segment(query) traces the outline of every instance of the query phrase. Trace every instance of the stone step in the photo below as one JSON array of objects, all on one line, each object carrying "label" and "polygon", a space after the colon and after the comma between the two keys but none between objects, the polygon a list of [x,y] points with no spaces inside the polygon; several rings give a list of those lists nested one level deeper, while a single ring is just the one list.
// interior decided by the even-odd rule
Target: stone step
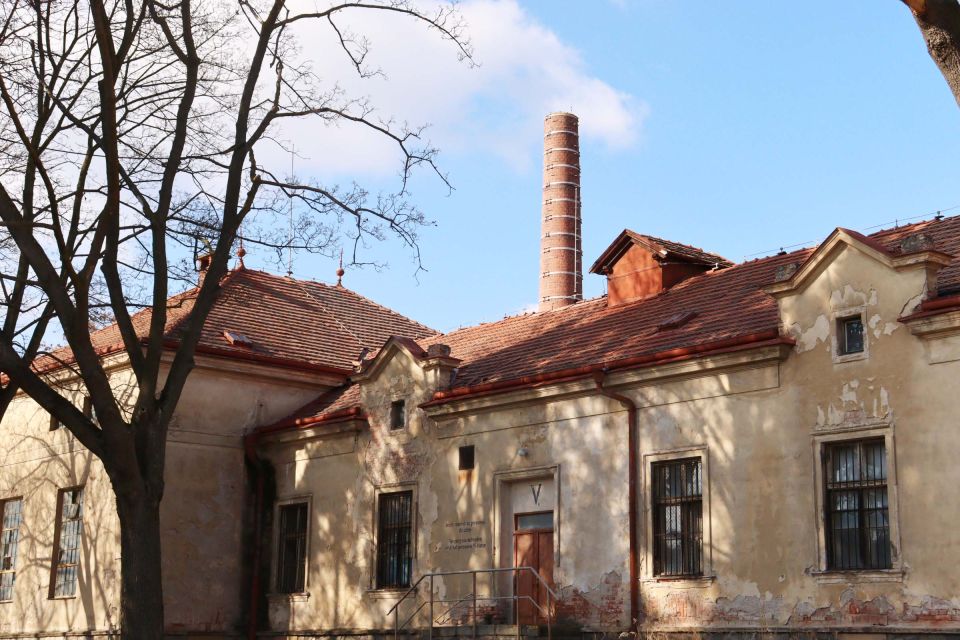
[{"label": "stone step", "polygon": [[[516,625],[502,624],[478,624],[476,628],[476,636],[478,640],[503,639],[516,638],[518,634],[518,629]],[[474,629],[471,624],[449,626],[434,626],[432,636],[434,640],[443,640],[451,638],[457,638],[461,639],[474,637]],[[520,625],[519,634],[521,638],[541,638],[545,636],[537,625]],[[420,640],[428,640],[431,632],[427,629],[420,629]]]}]

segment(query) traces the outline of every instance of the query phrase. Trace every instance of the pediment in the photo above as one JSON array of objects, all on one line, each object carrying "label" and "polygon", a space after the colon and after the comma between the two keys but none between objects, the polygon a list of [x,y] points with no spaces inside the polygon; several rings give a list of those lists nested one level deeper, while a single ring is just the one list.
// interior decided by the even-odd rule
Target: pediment
[{"label": "pediment", "polygon": [[849,229],[837,228],[814,251],[804,262],[778,270],[776,282],[763,288],[766,292],[775,297],[781,297],[801,292],[830,264],[845,250],[855,250],[894,271],[898,271],[910,268],[925,268],[934,273],[951,262],[953,257],[937,249],[930,243],[919,240],[905,240],[899,248],[892,249],[871,238]]}]

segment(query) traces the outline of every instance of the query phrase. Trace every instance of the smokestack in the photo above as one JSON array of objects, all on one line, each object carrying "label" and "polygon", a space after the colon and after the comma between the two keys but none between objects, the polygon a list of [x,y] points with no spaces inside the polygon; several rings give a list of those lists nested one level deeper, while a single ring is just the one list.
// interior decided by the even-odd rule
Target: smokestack
[{"label": "smokestack", "polygon": [[559,112],[547,115],[545,119],[541,257],[541,270],[538,311],[545,311],[573,304],[582,299],[582,265],[580,171],[578,117],[570,113]]}]

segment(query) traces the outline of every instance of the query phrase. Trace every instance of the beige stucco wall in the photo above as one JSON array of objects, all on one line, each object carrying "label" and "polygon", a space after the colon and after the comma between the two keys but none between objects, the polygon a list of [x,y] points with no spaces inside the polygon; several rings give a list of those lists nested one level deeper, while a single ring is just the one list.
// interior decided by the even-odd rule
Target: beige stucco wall
[{"label": "beige stucco wall", "polygon": [[[241,542],[246,491],[241,434],[260,424],[281,418],[317,395],[324,387],[324,380],[267,369],[203,359],[191,375],[170,430],[162,512],[166,622],[171,630],[212,631],[238,629],[241,624],[243,583]],[[109,630],[118,623],[120,576],[118,523],[110,483],[100,462],[83,449],[66,430],[49,431],[50,417],[28,398],[20,397],[12,405],[0,425],[0,499],[16,496],[25,498],[13,602],[0,603],[0,637],[42,631],[53,633]],[[58,488],[85,485],[81,567],[77,598],[48,600]],[[117,396],[129,402],[132,387],[129,369],[119,366],[110,376]],[[79,407],[82,396],[74,392]]]},{"label": "beige stucco wall", "polygon": [[[960,360],[956,331],[922,339],[897,320],[919,304],[931,275],[923,264],[898,269],[842,242],[822,258],[800,287],[780,297],[783,333],[796,339],[796,347],[771,347],[608,376],[607,385],[634,398],[639,408],[639,548],[642,627],[648,631],[698,628],[837,629],[960,630],[960,541],[955,534],[960,512],[952,493],[960,478],[956,464],[960,435],[953,427]],[[566,599],[560,609],[593,628],[628,627],[626,411],[590,389],[591,383],[572,383],[457,402],[413,414],[409,431],[391,433],[386,427],[390,400],[404,398],[409,406],[429,398],[433,388],[418,362],[398,349],[376,375],[362,382],[364,404],[371,417],[369,433],[329,434],[273,446],[268,454],[277,467],[280,498],[310,497],[312,504],[308,596],[271,598],[271,624],[274,630],[388,626],[384,616],[397,594],[371,591],[376,492],[401,485],[415,487],[418,513],[415,574],[501,565],[499,482],[521,470],[557,471],[558,488],[556,584]],[[826,441],[883,436],[887,443],[893,570],[840,574],[826,572],[821,510],[820,449]],[[687,580],[657,580],[652,574],[648,475],[651,463],[667,456],[701,455],[705,462],[705,577]],[[868,335],[864,358],[835,358],[836,319],[856,310],[863,313]],[[448,551],[449,523],[477,521],[469,535],[481,538],[482,549]],[[476,444],[477,469],[469,475],[456,471],[457,446]],[[463,586],[438,580],[437,595],[464,594]],[[530,452],[526,459],[515,455],[521,446]]]},{"label": "beige stucco wall", "polygon": [[[923,264],[898,269],[855,247],[839,243],[794,290],[780,293],[782,332],[796,339],[795,347],[768,347],[607,375],[605,385],[633,398],[638,405],[639,557],[642,628],[647,631],[706,629],[799,629],[960,631],[960,541],[954,533],[960,513],[952,492],[959,482],[955,389],[960,371],[960,331],[949,326],[922,338],[898,320],[921,300],[930,277]],[[597,394],[592,380],[566,382],[417,409],[444,381],[443,369],[432,368],[399,347],[390,347],[361,385],[369,429],[349,423],[297,430],[264,443],[263,454],[275,467],[277,503],[306,500],[311,504],[306,595],[268,597],[271,628],[284,631],[390,627],[386,614],[399,594],[373,589],[377,494],[401,488],[415,491],[415,573],[509,566],[508,483],[549,479],[555,488],[555,586],[564,598],[557,612],[601,631],[629,627],[627,414],[621,405]],[[164,512],[167,619],[174,629],[235,629],[242,609],[242,512],[246,482],[239,435],[254,426],[270,422],[316,396],[323,383],[202,367],[191,380],[172,431]],[[27,401],[11,409],[0,428],[0,497],[20,494],[27,498],[15,602],[0,604],[0,635],[32,630],[105,629],[115,622],[119,571],[112,499],[101,467],[61,432],[49,433],[47,416]],[[826,572],[821,510],[820,449],[826,441],[882,436],[887,443],[893,570],[839,574]],[[705,460],[705,577],[687,580],[659,580],[651,574],[649,464],[665,457],[699,455]],[[80,597],[62,601],[47,601],[56,488],[82,482],[88,491]],[[835,357],[835,320],[855,310],[863,313],[868,330],[865,357],[844,360]],[[435,580],[436,596],[454,599],[471,591],[464,579],[444,578]],[[401,398],[409,409],[406,429],[389,430],[390,403]],[[458,447],[476,446],[476,467],[471,473],[457,470]],[[511,585],[480,579],[480,593],[508,593]]]},{"label": "beige stucco wall", "polygon": [[[598,416],[582,398],[532,404],[503,411],[480,412],[446,425],[427,420],[421,411],[411,411],[407,430],[389,430],[390,402],[403,398],[409,407],[428,400],[433,391],[423,370],[407,353],[400,350],[374,378],[364,383],[362,394],[370,425],[369,432],[320,436],[308,442],[276,444],[266,450],[276,469],[279,501],[311,496],[312,510],[307,596],[271,596],[271,627],[275,629],[382,628],[394,625],[385,615],[402,592],[374,590],[375,516],[377,492],[413,488],[416,505],[414,576],[429,572],[510,566],[512,549],[505,549],[500,537],[503,501],[509,500],[505,482],[552,479],[556,488],[556,580],[570,599],[605,605],[608,610],[595,616],[596,622],[612,626],[626,624],[623,614],[628,566],[627,468],[625,419],[601,408]],[[448,577],[435,580],[436,597],[454,600],[473,592],[469,577]],[[477,465],[471,473],[458,471],[458,447],[474,444]],[[480,575],[478,589],[480,595],[508,594],[510,585]],[[527,458],[517,455],[520,448],[528,450]]]}]

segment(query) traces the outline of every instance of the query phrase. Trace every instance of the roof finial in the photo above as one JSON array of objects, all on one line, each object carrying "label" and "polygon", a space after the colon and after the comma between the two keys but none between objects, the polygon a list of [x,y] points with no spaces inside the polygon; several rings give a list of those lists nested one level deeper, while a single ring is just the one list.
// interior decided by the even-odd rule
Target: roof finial
[{"label": "roof finial", "polygon": [[343,268],[343,249],[341,249],[338,269],[336,270],[337,280],[337,286],[342,286],[342,278],[346,271]]},{"label": "roof finial", "polygon": [[237,251],[237,255],[238,259],[237,269],[245,269],[244,258],[247,252],[244,247],[243,238],[242,236],[239,236],[239,246]]}]

